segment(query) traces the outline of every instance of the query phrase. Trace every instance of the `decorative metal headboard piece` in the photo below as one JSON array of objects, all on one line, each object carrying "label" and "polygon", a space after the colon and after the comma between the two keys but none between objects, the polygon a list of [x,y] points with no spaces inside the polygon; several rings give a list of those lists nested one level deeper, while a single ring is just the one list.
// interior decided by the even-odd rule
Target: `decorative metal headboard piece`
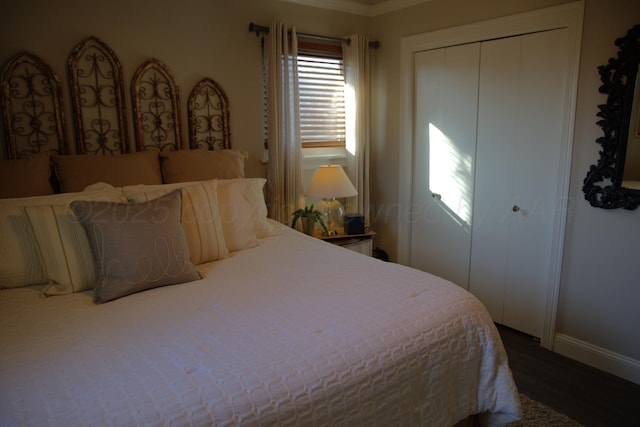
[{"label": "decorative metal headboard piece", "polygon": [[134,111],[134,120],[136,132],[137,150],[156,149],[161,150],[176,150],[182,148],[179,91],[172,73],[163,63],[156,59],[149,59],[140,66],[133,77],[131,88]]},{"label": "decorative metal headboard piece", "polygon": [[79,153],[104,154],[127,153],[129,149],[124,100],[124,90],[121,65],[115,53],[102,41],[94,37],[90,37],[77,44],[68,59],[68,63],[76,131],[77,149]]},{"label": "decorative metal headboard piece", "polygon": [[[115,53],[103,42],[95,37],[89,37],[76,45],[67,59],[77,153],[84,154],[114,155],[129,152],[129,147],[122,67]],[[7,155],[11,160],[46,150],[66,154],[70,152],[65,133],[61,85],[59,79],[48,65],[35,55],[23,52],[9,59],[3,69],[0,82],[2,86],[0,94]],[[136,149],[176,150],[186,148],[181,133],[181,117],[178,86],[168,67],[156,59],[146,60],[137,70],[131,83],[136,141]],[[229,100],[222,88],[211,78],[203,78],[195,86],[188,97],[189,149],[230,149]]]},{"label": "decorative metal headboard piece", "polygon": [[209,78],[204,78],[196,84],[190,94],[188,101],[188,111],[190,146],[191,149],[227,149],[231,147],[230,139],[229,120],[229,103],[226,94],[218,84],[213,80]]},{"label": "decorative metal headboard piece", "polygon": [[24,157],[45,150],[66,154],[68,150],[67,142],[64,133],[64,121],[60,80],[46,63],[36,55],[26,52],[21,52],[9,59],[4,67],[0,81],[2,86],[0,94],[7,154],[7,158],[14,159]]}]

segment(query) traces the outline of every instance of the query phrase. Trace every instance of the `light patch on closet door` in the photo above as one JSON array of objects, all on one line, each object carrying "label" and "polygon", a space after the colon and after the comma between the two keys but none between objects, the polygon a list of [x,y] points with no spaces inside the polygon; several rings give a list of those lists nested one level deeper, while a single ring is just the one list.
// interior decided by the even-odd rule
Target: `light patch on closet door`
[{"label": "light patch on closet door", "polygon": [[459,150],[456,143],[432,123],[429,123],[429,189],[433,197],[445,206],[449,215],[458,222],[470,226],[472,213],[472,173],[473,169],[472,158]]}]

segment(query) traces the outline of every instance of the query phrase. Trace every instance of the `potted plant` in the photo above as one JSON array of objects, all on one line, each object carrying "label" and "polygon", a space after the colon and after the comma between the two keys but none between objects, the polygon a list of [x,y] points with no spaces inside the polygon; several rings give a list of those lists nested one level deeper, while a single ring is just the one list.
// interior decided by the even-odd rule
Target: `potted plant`
[{"label": "potted plant", "polygon": [[314,209],[314,205],[312,203],[310,206],[306,206],[303,208],[298,209],[291,214],[293,218],[290,226],[294,229],[298,219],[301,219],[303,232],[308,235],[312,235],[315,227],[315,223],[319,223],[326,234],[328,234],[328,230],[322,218],[323,214],[318,210]]}]

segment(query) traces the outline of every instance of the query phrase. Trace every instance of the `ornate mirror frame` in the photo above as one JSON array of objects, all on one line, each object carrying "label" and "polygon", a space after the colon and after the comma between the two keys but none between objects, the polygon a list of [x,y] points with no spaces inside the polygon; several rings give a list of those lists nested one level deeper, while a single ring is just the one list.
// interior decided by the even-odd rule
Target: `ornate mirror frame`
[{"label": "ornate mirror frame", "polygon": [[640,203],[640,190],[622,187],[626,152],[631,122],[636,123],[638,118],[631,119],[634,94],[640,60],[640,25],[634,25],[625,36],[614,40],[619,49],[617,57],[609,59],[607,64],[598,68],[602,83],[598,91],[608,95],[606,104],[598,105],[599,111],[597,116],[601,118],[597,123],[603,129],[603,135],[595,141],[602,146],[597,164],[591,166],[583,182],[583,191],[586,199],[592,206],[607,209],[622,208],[630,210],[636,209]]}]

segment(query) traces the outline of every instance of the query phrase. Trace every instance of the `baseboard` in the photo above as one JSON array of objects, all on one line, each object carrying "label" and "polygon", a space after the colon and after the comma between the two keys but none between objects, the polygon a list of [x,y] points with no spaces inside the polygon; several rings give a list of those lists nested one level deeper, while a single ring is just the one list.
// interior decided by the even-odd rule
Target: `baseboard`
[{"label": "baseboard", "polygon": [[583,363],[640,385],[640,361],[624,356],[608,350],[560,333],[556,333],[554,339],[554,344],[553,351]]}]

